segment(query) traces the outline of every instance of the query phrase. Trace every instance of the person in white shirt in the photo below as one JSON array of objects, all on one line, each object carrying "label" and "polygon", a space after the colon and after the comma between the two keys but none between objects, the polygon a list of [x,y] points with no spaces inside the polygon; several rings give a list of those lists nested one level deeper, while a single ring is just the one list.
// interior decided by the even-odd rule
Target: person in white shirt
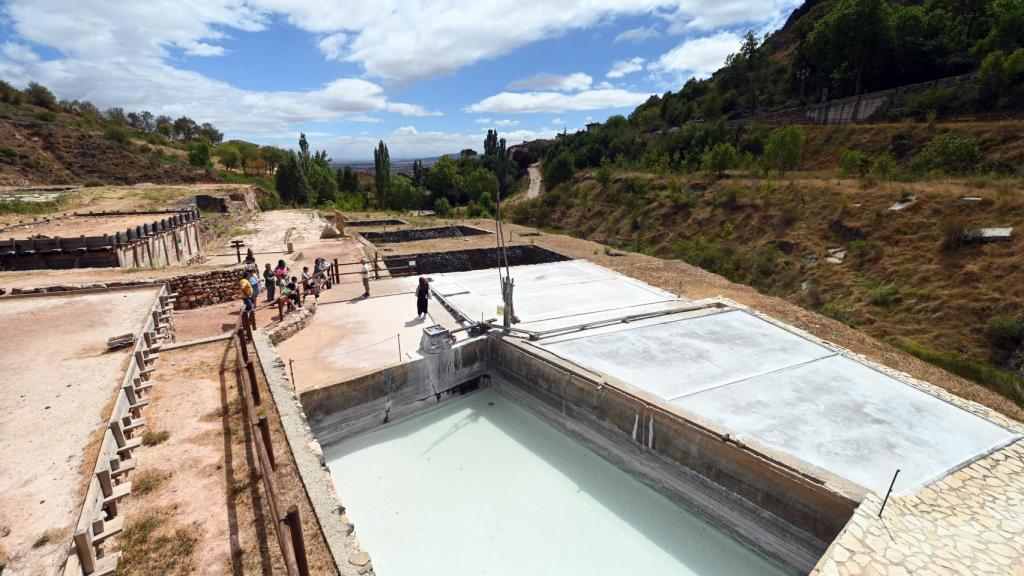
[{"label": "person in white shirt", "polygon": [[361,273],[364,290],[363,298],[368,298],[370,295],[369,281],[371,268],[366,257],[363,257],[362,260],[362,273]]}]

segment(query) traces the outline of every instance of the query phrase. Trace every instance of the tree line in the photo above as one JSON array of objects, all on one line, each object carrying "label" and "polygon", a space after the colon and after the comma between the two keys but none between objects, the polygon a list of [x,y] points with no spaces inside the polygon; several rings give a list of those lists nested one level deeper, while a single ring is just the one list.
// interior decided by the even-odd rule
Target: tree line
[{"label": "tree line", "polygon": [[921,2],[899,2],[892,0],[810,0],[794,12],[784,29],[761,38],[751,31],[744,38],[740,48],[710,79],[689,81],[678,91],[652,97],[630,115],[631,122],[645,133],[684,125],[687,121],[712,121],[722,118],[732,119],[747,115],[941,78],[976,72],[979,78],[964,89],[936,88],[920,96],[911,106],[891,112],[895,115],[955,114],[1023,107],[1024,98],[1024,0],[925,0]]}]

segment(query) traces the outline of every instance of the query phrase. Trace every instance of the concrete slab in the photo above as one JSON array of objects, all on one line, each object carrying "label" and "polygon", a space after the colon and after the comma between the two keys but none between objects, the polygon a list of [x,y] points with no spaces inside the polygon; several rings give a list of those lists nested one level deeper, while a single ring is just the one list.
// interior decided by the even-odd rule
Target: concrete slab
[{"label": "concrete slab", "polygon": [[571,339],[540,344],[544,348],[575,363],[608,375],[657,395],[669,401],[744,379],[754,377],[833,354],[831,350],[776,327],[745,312],[734,310],[711,315],[625,329],[594,336],[586,334]]},{"label": "concrete slab", "polygon": [[[0,518],[6,530],[0,532],[0,547],[6,548],[12,572],[31,574],[57,574],[72,527],[78,518],[84,490],[96,458],[96,451],[113,401],[123,378],[131,350],[106,352],[106,340],[112,336],[139,332],[157,298],[158,287],[87,294],[0,299],[0,366],[4,367],[0,385]],[[50,543],[35,544],[46,533]]]},{"label": "concrete slab", "polygon": [[587,332],[541,342],[537,345],[586,369],[602,373],[663,398],[720,430],[776,453],[785,454],[872,490],[886,491],[896,469],[902,469],[895,490],[906,491],[925,484],[1019,436],[881,372],[744,311],[737,310],[676,320],[658,319],[638,327],[608,327],[596,334]]},{"label": "concrete slab", "polygon": [[[515,281],[515,309],[523,327],[530,328],[529,324],[547,320],[546,327],[576,324],[580,315],[676,301],[676,296],[588,262],[578,260],[543,264],[510,267],[510,272]],[[501,303],[499,278],[497,269],[431,275],[432,286],[466,317],[476,320],[494,318]],[[563,318],[561,322],[550,321]]]},{"label": "concrete slab", "polygon": [[[412,292],[362,299],[348,300],[334,303],[320,302],[315,316],[308,326],[277,346],[278,352],[286,364],[293,359],[296,384],[300,392],[323,386],[345,381],[357,376],[415,358],[423,328],[435,323],[434,319],[416,320],[416,299]],[[431,314],[439,314],[438,310],[431,309]],[[432,303],[431,308],[438,308],[437,303]]]},{"label": "concrete slab", "polygon": [[795,456],[875,491],[885,492],[897,468],[901,470],[894,489],[898,493],[911,490],[943,476],[960,465],[1012,441],[1018,435],[849,358],[835,356],[680,399],[676,404],[734,432],[742,439],[749,439]]}]

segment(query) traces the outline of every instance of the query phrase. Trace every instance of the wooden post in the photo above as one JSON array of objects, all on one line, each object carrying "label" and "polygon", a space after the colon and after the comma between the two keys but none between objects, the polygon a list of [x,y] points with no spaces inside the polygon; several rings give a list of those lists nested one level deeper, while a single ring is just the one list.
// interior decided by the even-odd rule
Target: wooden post
[{"label": "wooden post", "polygon": [[340,284],[340,270],[338,260],[337,258],[334,259],[333,276],[333,284]]},{"label": "wooden post", "polygon": [[245,363],[249,362],[248,352],[246,346],[245,347],[244,331],[238,334],[239,341],[241,345],[240,347],[241,355],[241,362]]},{"label": "wooden post", "polygon": [[261,403],[261,399],[257,381],[254,363],[251,360],[246,362],[246,369],[250,382],[253,400],[254,405],[259,406]]},{"label": "wooden post", "polygon": [[256,426],[259,430],[262,440],[263,445],[266,451],[269,462],[272,470],[276,472],[276,461],[271,440],[269,424],[266,416],[260,416],[257,421]]},{"label": "wooden post", "polygon": [[292,544],[295,560],[300,576],[309,576],[309,570],[302,531],[301,519],[297,505],[293,504],[287,509],[287,522],[291,536]]},{"label": "wooden post", "polygon": [[92,574],[96,569],[96,560],[91,537],[87,528],[80,528],[75,533],[73,539],[76,551],[84,574]]}]

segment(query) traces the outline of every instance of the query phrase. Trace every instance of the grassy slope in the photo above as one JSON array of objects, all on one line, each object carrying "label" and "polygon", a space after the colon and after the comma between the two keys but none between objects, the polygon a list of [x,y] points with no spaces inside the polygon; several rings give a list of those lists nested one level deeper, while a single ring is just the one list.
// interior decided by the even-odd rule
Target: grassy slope
[{"label": "grassy slope", "polygon": [[[1016,181],[939,181],[866,185],[854,180],[827,179],[807,172],[793,179],[771,180],[737,175],[715,183],[701,175],[665,176],[637,173],[616,173],[606,186],[590,173],[577,175],[572,188],[563,187],[519,207],[515,215],[520,222],[560,229],[601,242],[668,258],[678,258],[833,317],[893,343],[925,359],[980,382],[1024,404],[1021,381],[995,367],[1007,359],[1007,351],[996,346],[985,336],[985,324],[993,315],[1024,312],[1024,272],[1019,265],[1019,242],[1015,241],[950,249],[943,247],[946,227],[1014,226],[1018,234],[1024,231],[1024,198]],[[919,201],[901,212],[888,211],[888,207],[907,193],[916,193]],[[826,250],[843,246],[850,252],[840,265],[825,263]],[[866,133],[858,127],[840,136],[854,142]],[[811,151],[812,156],[829,157],[837,144],[832,142],[830,148]],[[960,200],[961,195],[982,195],[983,202],[970,203]],[[997,125],[986,130],[998,133],[1006,129]],[[817,264],[809,264],[807,255],[817,256]]]},{"label": "grassy slope", "polygon": [[188,164],[183,151],[162,146],[153,146],[134,141],[121,144],[105,136],[103,126],[73,115],[47,112],[35,106],[0,104],[0,185],[77,184],[89,183],[126,184],[143,182],[166,183],[194,182],[201,178]]}]

